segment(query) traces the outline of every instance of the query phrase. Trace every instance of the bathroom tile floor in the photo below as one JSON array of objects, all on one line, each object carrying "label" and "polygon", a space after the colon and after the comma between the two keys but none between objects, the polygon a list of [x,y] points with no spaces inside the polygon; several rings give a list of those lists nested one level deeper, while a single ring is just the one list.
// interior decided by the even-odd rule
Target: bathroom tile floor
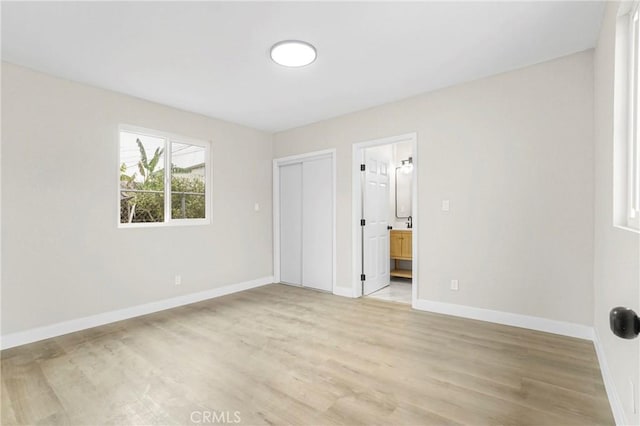
[{"label": "bathroom tile floor", "polygon": [[396,278],[392,278],[389,286],[383,288],[367,296],[376,299],[411,304],[412,299],[412,285],[410,279]]}]

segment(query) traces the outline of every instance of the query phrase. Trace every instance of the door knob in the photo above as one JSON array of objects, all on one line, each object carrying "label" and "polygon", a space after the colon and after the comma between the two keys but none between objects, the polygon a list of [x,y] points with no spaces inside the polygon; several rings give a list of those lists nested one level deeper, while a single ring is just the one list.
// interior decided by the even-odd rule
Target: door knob
[{"label": "door knob", "polygon": [[640,319],[634,311],[628,308],[622,307],[615,307],[610,312],[609,318],[610,320],[610,327],[613,333],[617,336],[626,339],[632,339],[636,337],[640,334]]}]

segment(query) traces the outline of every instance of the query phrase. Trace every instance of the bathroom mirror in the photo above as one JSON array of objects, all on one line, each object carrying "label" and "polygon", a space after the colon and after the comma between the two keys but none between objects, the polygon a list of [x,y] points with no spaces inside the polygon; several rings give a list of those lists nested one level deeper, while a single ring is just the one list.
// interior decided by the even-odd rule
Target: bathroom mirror
[{"label": "bathroom mirror", "polygon": [[399,167],[395,171],[395,216],[399,219],[405,219],[412,215],[412,195],[411,197],[412,189],[412,180],[413,168]]}]

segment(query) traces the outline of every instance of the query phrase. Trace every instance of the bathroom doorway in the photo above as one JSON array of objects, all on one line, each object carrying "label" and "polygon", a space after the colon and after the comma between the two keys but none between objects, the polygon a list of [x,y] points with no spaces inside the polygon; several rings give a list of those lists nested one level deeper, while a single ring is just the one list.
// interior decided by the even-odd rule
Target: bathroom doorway
[{"label": "bathroom doorway", "polygon": [[417,152],[416,134],[408,134],[399,136],[354,144],[354,189],[353,210],[360,225],[354,232],[354,272],[354,294],[384,300],[412,304],[417,298],[417,245],[417,223],[416,219],[417,203]]}]

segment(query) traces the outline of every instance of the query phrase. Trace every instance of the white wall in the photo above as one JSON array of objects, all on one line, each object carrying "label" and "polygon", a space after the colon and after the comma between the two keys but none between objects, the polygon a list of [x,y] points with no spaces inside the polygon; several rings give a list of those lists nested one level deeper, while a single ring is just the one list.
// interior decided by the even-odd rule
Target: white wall
[{"label": "white wall", "polygon": [[[45,325],[272,275],[271,138],[269,134],[115,93],[56,78],[2,62],[2,247],[2,335]],[[123,123],[161,130],[212,141],[213,169],[213,199],[212,224],[205,226],[135,229],[117,229],[117,200],[118,156],[117,125]],[[173,286],[174,274],[182,274],[182,286]],[[254,202],[260,202],[261,212],[254,212]]]},{"label": "white wall", "polygon": [[[356,225],[351,221],[351,145],[356,142],[413,132],[418,132],[420,216],[414,219],[420,223],[419,298],[511,312],[591,325],[593,315],[593,51],[587,51],[537,65],[283,132],[274,135],[274,155],[278,157],[334,147],[337,151],[337,286],[351,287],[351,227]],[[451,278],[460,280],[460,291],[453,292],[448,289]],[[451,212],[440,211],[441,199],[451,200]]]},{"label": "white wall", "polygon": [[634,381],[636,392],[636,404],[639,404],[638,398],[640,378],[640,338],[633,340],[623,340],[614,336],[609,329],[608,313],[611,308],[618,306],[628,306],[640,313],[640,234],[613,226],[613,186],[614,100],[615,26],[619,3],[608,3],[594,58],[595,92],[595,259],[594,266],[595,300],[594,322],[616,390],[625,413],[628,424],[640,424],[640,416],[632,411],[630,378]]}]

